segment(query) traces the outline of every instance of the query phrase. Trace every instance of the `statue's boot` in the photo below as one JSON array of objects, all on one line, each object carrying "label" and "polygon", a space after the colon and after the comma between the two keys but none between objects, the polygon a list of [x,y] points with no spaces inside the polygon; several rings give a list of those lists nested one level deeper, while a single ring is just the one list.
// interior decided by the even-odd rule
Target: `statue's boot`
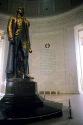
[{"label": "statue's boot", "polygon": [[34,79],[34,77],[33,77],[28,74],[27,74],[23,76],[25,77],[23,78]]}]

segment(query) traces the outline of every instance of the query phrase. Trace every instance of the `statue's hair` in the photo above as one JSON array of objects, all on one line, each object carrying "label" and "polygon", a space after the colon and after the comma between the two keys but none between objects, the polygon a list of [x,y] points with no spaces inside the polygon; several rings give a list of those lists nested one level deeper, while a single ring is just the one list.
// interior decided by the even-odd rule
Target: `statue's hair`
[{"label": "statue's hair", "polygon": [[17,12],[17,16],[19,13],[22,14],[23,17],[24,13],[24,8],[22,7],[18,7]]}]

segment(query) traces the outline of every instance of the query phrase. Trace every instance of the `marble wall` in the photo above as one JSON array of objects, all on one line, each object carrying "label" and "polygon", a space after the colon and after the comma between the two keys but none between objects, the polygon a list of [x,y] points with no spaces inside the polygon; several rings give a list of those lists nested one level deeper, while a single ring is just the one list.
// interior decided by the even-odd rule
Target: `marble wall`
[{"label": "marble wall", "polygon": [[[48,92],[54,91],[57,93],[78,93],[78,84],[77,71],[76,56],[75,45],[74,30],[74,26],[75,26],[83,22],[83,6],[80,7],[69,12],[61,15],[46,18],[30,19],[31,25],[30,30],[32,47],[33,51],[32,55],[30,57],[30,71],[31,75],[35,77],[35,78],[38,83],[38,87],[39,91],[50,91]],[[46,44],[50,43],[50,47],[48,48],[45,47]]]}]

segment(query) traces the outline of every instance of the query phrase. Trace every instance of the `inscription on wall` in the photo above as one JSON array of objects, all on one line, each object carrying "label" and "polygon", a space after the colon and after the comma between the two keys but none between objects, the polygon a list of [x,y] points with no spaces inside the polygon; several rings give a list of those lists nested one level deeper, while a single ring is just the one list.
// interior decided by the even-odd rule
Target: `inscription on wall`
[{"label": "inscription on wall", "polygon": [[53,72],[56,68],[56,52],[54,51],[56,51],[55,47],[56,49],[55,41],[51,41],[49,42],[43,43],[42,46],[40,58],[40,72],[44,74],[48,74]]}]

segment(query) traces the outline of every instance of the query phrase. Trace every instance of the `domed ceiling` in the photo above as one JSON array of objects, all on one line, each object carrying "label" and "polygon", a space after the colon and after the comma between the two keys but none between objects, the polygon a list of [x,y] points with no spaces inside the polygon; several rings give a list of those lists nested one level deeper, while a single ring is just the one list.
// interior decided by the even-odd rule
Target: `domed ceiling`
[{"label": "domed ceiling", "polygon": [[63,13],[78,6],[81,4],[83,4],[83,0],[0,0],[0,13],[4,13],[9,14],[11,15],[16,13],[17,8],[20,6],[24,7],[25,11],[25,15],[29,17],[42,17],[56,15],[62,13]]}]

